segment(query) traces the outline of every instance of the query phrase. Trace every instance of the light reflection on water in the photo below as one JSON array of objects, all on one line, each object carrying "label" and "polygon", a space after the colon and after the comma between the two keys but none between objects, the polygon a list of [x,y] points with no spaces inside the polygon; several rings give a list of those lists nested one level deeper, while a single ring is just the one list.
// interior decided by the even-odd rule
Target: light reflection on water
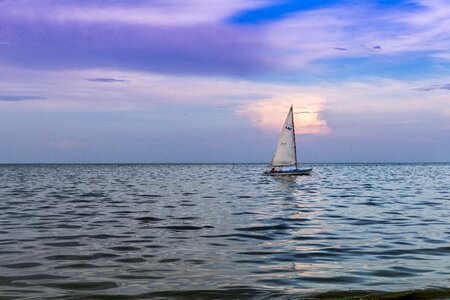
[{"label": "light reflection on water", "polygon": [[72,295],[133,295],[137,297],[161,291],[206,290],[235,293],[235,289],[251,290],[255,293],[269,290],[284,295],[310,295],[317,292],[357,290],[395,291],[434,287],[449,288],[450,273],[448,264],[450,252],[449,236],[450,164],[349,165],[341,164],[315,165],[312,176],[277,178],[259,176],[263,165],[106,165],[0,166],[0,293],[6,296],[40,295],[44,297]]}]

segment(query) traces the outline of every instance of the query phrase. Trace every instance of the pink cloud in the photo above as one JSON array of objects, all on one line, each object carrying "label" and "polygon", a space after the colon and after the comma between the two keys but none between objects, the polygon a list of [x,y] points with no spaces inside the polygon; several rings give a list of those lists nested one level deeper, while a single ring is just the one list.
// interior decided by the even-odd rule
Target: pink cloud
[{"label": "pink cloud", "polygon": [[258,101],[243,105],[237,110],[237,114],[245,117],[249,119],[252,125],[266,132],[273,133],[278,133],[281,129],[283,123],[290,106],[294,104],[294,119],[296,130],[296,134],[302,134],[325,135],[331,132],[325,120],[321,119],[320,111],[324,106],[325,100],[321,98],[308,96],[304,94],[291,95],[287,94],[285,95],[278,95],[273,99]]}]

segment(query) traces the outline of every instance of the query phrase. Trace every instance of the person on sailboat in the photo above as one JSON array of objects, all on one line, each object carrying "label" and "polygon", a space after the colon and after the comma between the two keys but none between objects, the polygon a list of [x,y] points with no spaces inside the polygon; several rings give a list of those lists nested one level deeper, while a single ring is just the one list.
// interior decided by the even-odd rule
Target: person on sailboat
[{"label": "person on sailboat", "polygon": [[270,172],[274,173],[275,172],[276,172],[275,168],[273,167]]}]

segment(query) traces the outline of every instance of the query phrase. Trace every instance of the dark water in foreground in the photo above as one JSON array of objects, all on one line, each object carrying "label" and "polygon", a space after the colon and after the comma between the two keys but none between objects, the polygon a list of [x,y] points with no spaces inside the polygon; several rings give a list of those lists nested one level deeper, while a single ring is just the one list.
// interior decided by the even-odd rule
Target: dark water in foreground
[{"label": "dark water in foreground", "polygon": [[450,164],[388,165],[360,165],[327,164],[314,166],[313,176],[290,179],[279,179],[259,176],[261,165],[0,165],[0,299],[19,298],[119,298],[209,298],[277,298],[296,299],[304,297],[331,298],[378,296],[400,291],[399,297],[419,288],[417,298],[450,299]]}]

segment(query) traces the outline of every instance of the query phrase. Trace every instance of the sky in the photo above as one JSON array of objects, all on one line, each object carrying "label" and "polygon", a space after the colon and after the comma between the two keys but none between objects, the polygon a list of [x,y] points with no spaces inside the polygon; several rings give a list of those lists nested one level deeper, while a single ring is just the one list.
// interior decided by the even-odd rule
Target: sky
[{"label": "sky", "polygon": [[450,162],[450,0],[371,1],[307,0],[303,1],[247,0],[0,0],[0,163],[223,163],[270,162],[278,136],[290,105],[294,105],[299,162]]}]

